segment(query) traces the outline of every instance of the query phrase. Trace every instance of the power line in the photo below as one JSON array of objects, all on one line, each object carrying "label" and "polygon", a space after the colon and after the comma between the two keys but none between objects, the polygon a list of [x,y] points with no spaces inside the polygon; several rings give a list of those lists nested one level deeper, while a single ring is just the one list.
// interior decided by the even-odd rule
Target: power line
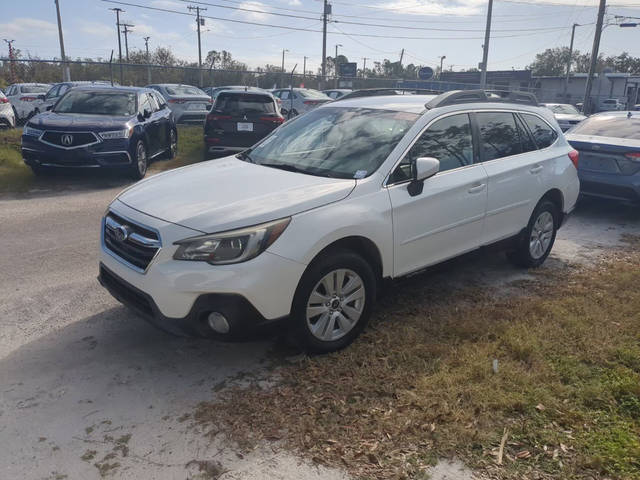
[{"label": "power line", "polygon": [[[336,33],[335,34],[362,37],[392,39],[415,40],[473,40],[482,39],[483,37],[423,37],[409,36],[368,34],[358,33],[344,33]],[[321,33],[321,30],[314,30],[306,28],[296,27],[241,20],[212,16],[207,16],[201,15],[201,18],[206,18],[234,23],[282,29],[317,33]],[[190,16],[194,15],[169,9],[136,4],[117,0],[102,0],[103,2],[141,8],[151,10]],[[550,31],[563,29],[566,27],[553,27],[553,30],[539,29],[532,33],[496,36],[492,38],[511,38],[531,36],[549,32]],[[459,30],[442,30],[453,34]]]}]

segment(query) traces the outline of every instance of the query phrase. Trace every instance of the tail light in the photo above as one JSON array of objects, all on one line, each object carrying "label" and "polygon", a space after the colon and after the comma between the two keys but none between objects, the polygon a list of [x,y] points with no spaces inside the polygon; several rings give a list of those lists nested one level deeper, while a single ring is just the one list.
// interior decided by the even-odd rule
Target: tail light
[{"label": "tail light", "polygon": [[640,162],[640,152],[631,152],[633,153],[628,153],[624,156],[626,157],[630,160],[636,162]]},{"label": "tail light", "polygon": [[9,103],[9,100],[5,97],[1,97],[0,99],[0,103]]},{"label": "tail light", "polygon": [[182,104],[187,102],[187,100],[185,99],[175,98],[173,98],[168,100],[168,103],[177,104]]},{"label": "tail light", "polygon": [[568,155],[571,161],[574,165],[576,169],[578,169],[579,157],[579,152],[575,150],[572,150],[572,151],[568,153]]},{"label": "tail light", "polygon": [[285,120],[284,117],[279,116],[275,116],[273,117],[260,117],[259,120],[265,122],[280,124],[284,123]]},{"label": "tail light", "polygon": [[306,100],[308,101],[303,101],[303,104],[308,105],[316,105],[320,102],[316,101]]},{"label": "tail light", "polygon": [[28,96],[23,96],[25,97],[20,97],[20,101],[23,101],[30,102],[38,100],[38,97]]}]

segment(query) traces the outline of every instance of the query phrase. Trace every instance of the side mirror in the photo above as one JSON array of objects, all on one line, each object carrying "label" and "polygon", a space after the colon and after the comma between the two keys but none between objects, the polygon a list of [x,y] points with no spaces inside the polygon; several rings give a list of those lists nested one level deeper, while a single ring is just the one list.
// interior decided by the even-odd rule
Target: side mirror
[{"label": "side mirror", "polygon": [[149,110],[145,109],[144,108],[143,116],[146,120],[147,119],[151,117],[151,112]]},{"label": "side mirror", "polygon": [[413,172],[414,176],[413,180],[409,183],[408,188],[409,194],[412,196],[416,196],[422,193],[425,180],[435,175],[440,170],[440,163],[438,159],[431,157],[420,157],[416,159]]},{"label": "side mirror", "polygon": [[37,98],[44,101],[45,99],[45,95],[43,94],[39,95],[38,94]]}]

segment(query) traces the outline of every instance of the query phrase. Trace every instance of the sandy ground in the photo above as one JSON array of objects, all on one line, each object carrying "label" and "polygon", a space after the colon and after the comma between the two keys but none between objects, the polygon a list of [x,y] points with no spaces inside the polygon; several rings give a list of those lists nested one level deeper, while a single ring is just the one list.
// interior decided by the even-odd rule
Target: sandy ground
[{"label": "sandy ground", "polygon": [[[242,373],[258,373],[268,379],[269,351],[274,348],[273,340],[228,344],[171,337],[153,329],[112,299],[96,282],[99,221],[104,209],[122,186],[110,184],[58,193],[37,191],[20,197],[0,199],[0,424],[0,478],[96,480],[102,476],[117,479],[184,479],[188,478],[253,479],[346,479],[344,472],[317,468],[265,445],[250,454],[241,456],[231,447],[197,429],[187,417],[199,401],[212,399],[216,391]],[[639,208],[591,200],[583,203],[560,233],[547,269],[562,263],[589,262],[607,248],[619,244],[624,233],[640,234]],[[472,255],[436,274],[457,285],[485,283],[503,289],[527,275],[509,265],[500,254]],[[432,473],[432,479],[466,480],[472,477],[460,464],[443,462]]]}]

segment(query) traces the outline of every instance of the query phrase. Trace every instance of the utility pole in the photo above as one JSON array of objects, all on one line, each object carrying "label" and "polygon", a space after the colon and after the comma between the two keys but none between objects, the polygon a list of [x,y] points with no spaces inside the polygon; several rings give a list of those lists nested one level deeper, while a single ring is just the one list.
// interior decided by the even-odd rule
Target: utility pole
[{"label": "utility pole", "polygon": [[187,7],[189,11],[196,10],[197,33],[198,39],[199,77],[199,86],[202,87],[203,85],[202,57],[201,46],[201,25],[204,25],[204,19],[201,19],[200,15],[200,11],[206,11],[206,8],[202,8],[198,6],[192,6],[190,5]]},{"label": "utility pole", "polygon": [[442,55],[444,56],[440,56],[440,69],[438,77],[439,81],[440,80],[443,72],[443,62],[445,58],[446,60],[446,56]]},{"label": "utility pole", "polygon": [[59,0],[54,0],[56,8],[58,28],[60,48],[61,52],[61,57],[63,69],[63,73],[62,77],[63,81],[70,81],[70,71],[69,66],[66,60],[64,45],[62,26],[61,21],[61,17],[59,5]]},{"label": "utility pole", "polygon": [[575,32],[576,27],[581,26],[575,22],[572,27],[572,32],[566,69],[566,76],[564,86],[564,90],[563,94],[566,102],[566,97],[568,90],[568,86],[573,55],[573,48],[574,44]]},{"label": "utility pole", "polygon": [[288,51],[287,49],[283,49],[282,54],[282,62],[281,71],[280,88],[284,88],[285,68],[284,69],[285,59],[285,52],[289,52]]},{"label": "utility pole", "polygon": [[363,57],[363,78],[366,78],[366,61],[370,58],[366,57]]},{"label": "utility pole", "polygon": [[334,68],[334,88],[338,88],[338,47],[342,47],[342,45],[340,44],[336,44],[335,47]]},{"label": "utility pole", "polygon": [[10,40],[4,39],[4,40],[8,45],[9,52],[10,66],[11,83],[15,83],[14,59],[13,54],[13,49],[12,45],[15,40]]},{"label": "utility pole", "polygon": [[151,73],[149,47],[148,41],[152,37],[148,36],[147,37],[143,37],[143,38],[145,42],[146,56],[146,60],[148,65],[147,72],[147,84],[151,84]]},{"label": "utility pole", "polygon": [[123,35],[124,33],[125,41],[125,46],[126,58],[127,64],[129,61],[128,38],[128,32],[129,34],[132,30],[127,27],[134,27],[134,25],[124,23],[120,25],[124,27],[122,31]]},{"label": "utility pole", "polygon": [[481,88],[485,88],[487,81],[487,68],[489,48],[491,27],[492,15],[493,0],[489,0],[488,5],[486,24],[485,37],[483,47],[483,58],[481,66],[481,74],[480,78]]},{"label": "utility pole", "polygon": [[304,56],[303,59],[303,77],[302,82],[304,87],[304,85],[306,77],[306,60],[310,57]]},{"label": "utility pole", "polygon": [[125,11],[120,8],[111,8],[109,9],[116,12],[116,20],[118,40],[119,61],[120,73],[120,82],[121,86],[124,83],[123,78],[122,54],[122,49],[120,31],[120,13]]},{"label": "utility pole", "polygon": [[597,21],[591,56],[590,68],[585,90],[585,94],[583,102],[583,113],[588,115],[591,111],[590,101],[593,76],[595,72],[597,64],[599,49],[599,47],[603,25],[604,18],[606,7],[606,0],[600,0]]},{"label": "utility pole", "polygon": [[401,67],[402,65],[402,63],[404,55],[405,50],[404,47],[401,51],[401,52],[399,63]]},{"label": "utility pole", "polygon": [[324,88],[326,80],[326,58],[327,54],[326,51],[327,29],[327,18],[330,13],[331,15],[331,6],[327,0],[324,0],[323,17],[323,34],[322,57],[322,61],[321,74],[322,72],[321,88]]}]

